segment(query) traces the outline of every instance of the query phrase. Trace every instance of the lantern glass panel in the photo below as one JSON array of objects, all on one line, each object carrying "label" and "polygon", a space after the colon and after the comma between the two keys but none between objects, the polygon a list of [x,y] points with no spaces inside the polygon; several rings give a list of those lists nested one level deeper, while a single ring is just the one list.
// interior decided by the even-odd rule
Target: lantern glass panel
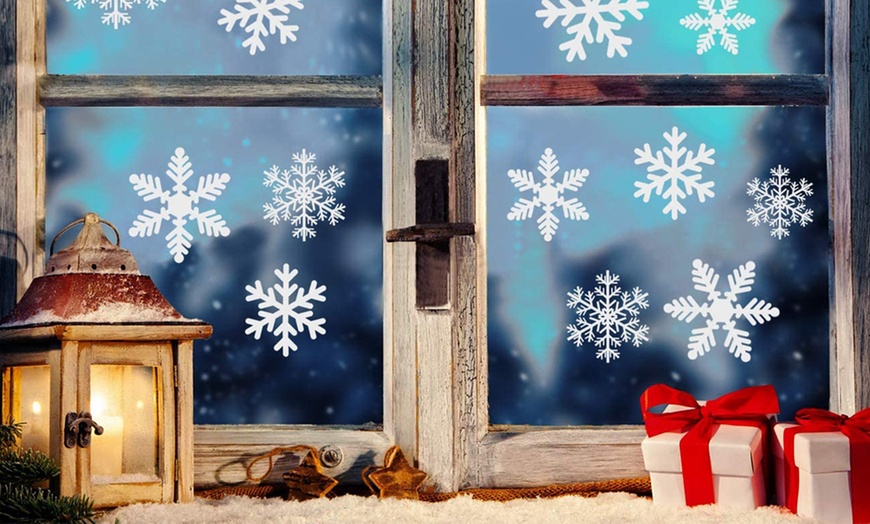
[{"label": "lantern glass panel", "polygon": [[116,365],[92,365],[91,370],[91,411],[93,419],[104,428],[103,434],[92,438],[91,464],[92,482],[97,485],[103,484],[157,482],[159,429],[158,408],[159,373],[157,367]]},{"label": "lantern glass panel", "polygon": [[32,449],[47,454],[49,453],[49,422],[50,400],[50,368],[46,365],[18,366],[9,368],[8,373],[10,388],[8,393],[10,397],[11,417],[16,421],[24,423],[20,444],[23,449]]}]

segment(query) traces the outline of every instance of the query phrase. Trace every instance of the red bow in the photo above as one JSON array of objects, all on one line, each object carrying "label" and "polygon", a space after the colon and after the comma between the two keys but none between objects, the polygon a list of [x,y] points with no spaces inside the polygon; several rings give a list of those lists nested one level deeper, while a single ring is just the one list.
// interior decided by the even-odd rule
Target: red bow
[{"label": "red bow", "polygon": [[[715,503],[712,466],[709,450],[709,444],[717,424],[723,424],[758,427],[762,432],[762,442],[766,443],[769,436],[768,415],[780,412],[775,389],[768,385],[745,388],[709,401],[703,407],[688,393],[674,389],[663,384],[658,384],[647,389],[641,397],[641,406],[648,436],[652,437],[667,432],[687,432],[680,442],[680,450],[686,503],[690,506]],[[690,409],[668,413],[656,414],[649,411],[651,407],[668,404],[682,406]]]},{"label": "red bow", "polygon": [[798,426],[785,429],[784,434],[783,453],[786,464],[785,471],[785,484],[787,488],[787,508],[796,514],[799,483],[799,472],[794,460],[794,436],[799,433],[841,432],[849,439],[851,468],[851,491],[853,522],[860,523],[870,523],[870,499],[858,495],[870,489],[870,409],[863,410],[851,417],[816,408],[808,408],[798,411],[795,418]]}]

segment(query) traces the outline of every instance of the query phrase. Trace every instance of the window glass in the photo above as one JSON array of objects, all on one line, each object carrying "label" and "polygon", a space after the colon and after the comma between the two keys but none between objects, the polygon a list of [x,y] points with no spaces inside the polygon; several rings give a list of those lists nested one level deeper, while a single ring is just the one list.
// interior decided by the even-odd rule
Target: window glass
[{"label": "window glass", "polygon": [[47,56],[49,72],[61,74],[124,74],[225,75],[244,74],[303,75],[348,74],[372,75],[381,73],[381,38],[382,10],[380,0],[343,0],[339,1],[293,0],[286,2],[268,2],[261,0],[147,0],[128,2],[85,0],[48,0]]},{"label": "window glass", "polygon": [[806,405],[825,406],[828,400],[829,252],[824,108],[645,108],[489,108],[488,113],[487,222],[489,399],[491,423],[566,425],[641,422],[637,401],[645,388],[659,381],[695,393],[698,398],[713,398],[743,386],[772,383],[779,393],[784,419]]},{"label": "window glass", "polygon": [[821,0],[762,1],[754,0],[624,0],[612,2],[587,2],[583,0],[535,0],[529,1],[489,0],[487,7],[487,68],[491,74],[678,74],[824,73],[825,2]]},{"label": "window glass", "polygon": [[195,423],[285,423],[358,424],[381,421],[383,329],[382,292],[382,113],[376,109],[168,108],[71,108],[47,110],[47,241],[63,227],[91,210],[117,226],[144,274],[151,276],[162,293],[185,317],[202,319],[214,325],[213,338],[195,345]]}]

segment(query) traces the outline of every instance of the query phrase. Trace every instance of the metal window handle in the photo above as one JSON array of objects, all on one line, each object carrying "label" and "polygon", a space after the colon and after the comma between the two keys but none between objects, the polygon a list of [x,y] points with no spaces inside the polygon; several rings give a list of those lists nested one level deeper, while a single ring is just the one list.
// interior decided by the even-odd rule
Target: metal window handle
[{"label": "metal window handle", "polygon": [[64,429],[64,445],[68,448],[73,448],[77,446],[83,448],[89,447],[91,439],[91,432],[97,435],[102,435],[104,431],[103,427],[93,420],[89,412],[82,412],[78,413],[70,412],[66,414]]}]

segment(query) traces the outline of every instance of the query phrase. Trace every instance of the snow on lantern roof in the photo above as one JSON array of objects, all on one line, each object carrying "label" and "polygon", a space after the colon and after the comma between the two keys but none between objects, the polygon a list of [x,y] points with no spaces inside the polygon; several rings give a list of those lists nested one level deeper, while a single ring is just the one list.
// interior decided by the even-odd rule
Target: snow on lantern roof
[{"label": "snow on lantern roof", "polygon": [[[46,275],[36,278],[11,313],[0,321],[0,330],[56,325],[81,324],[171,324],[207,324],[199,319],[187,319],[171,306],[156,287],[150,277],[141,274],[132,253],[120,247],[120,236],[114,226],[89,212],[84,218],[69,225],[58,236],[76,224],[83,223],[83,229],[69,247],[52,255],[46,266]],[[105,224],[113,229],[118,239],[117,245],[110,242],[104,234],[101,224]]]}]

